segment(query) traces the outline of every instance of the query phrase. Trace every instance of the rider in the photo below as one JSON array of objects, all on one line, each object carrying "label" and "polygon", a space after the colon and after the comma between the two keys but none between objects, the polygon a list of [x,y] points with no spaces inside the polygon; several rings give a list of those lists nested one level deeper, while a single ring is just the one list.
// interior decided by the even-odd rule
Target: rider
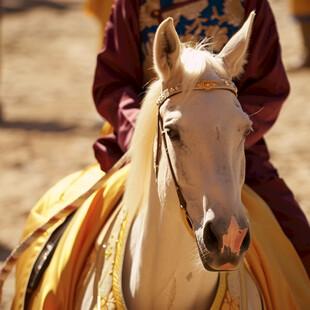
[{"label": "rider", "polygon": [[114,127],[114,133],[100,138],[94,144],[95,155],[101,166],[102,170],[107,171],[128,149],[143,96],[145,83],[155,77],[152,68],[152,43],[156,29],[160,22],[169,16],[174,18],[177,31],[182,41],[186,41],[194,35],[198,37],[212,37],[216,44],[211,45],[215,52],[219,52],[223,46],[240,27],[251,11],[256,11],[249,49],[249,55],[244,74],[235,81],[238,88],[240,102],[245,112],[248,113],[253,123],[253,131],[246,139],[246,183],[267,202],[286,236],[290,239],[310,276],[310,228],[306,218],[291,192],[269,160],[269,153],[263,137],[276,121],[282,105],[289,93],[289,86],[282,62],[279,42],[274,18],[267,0],[188,0],[181,1],[173,0],[116,0],[106,27],[103,48],[98,57],[93,88],[93,95],[98,112]]}]

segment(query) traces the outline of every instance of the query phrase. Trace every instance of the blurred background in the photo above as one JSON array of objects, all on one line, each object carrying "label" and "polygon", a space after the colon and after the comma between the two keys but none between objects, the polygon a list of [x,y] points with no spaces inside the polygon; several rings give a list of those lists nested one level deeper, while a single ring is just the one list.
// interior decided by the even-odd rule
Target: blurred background
[{"label": "blurred background", "polygon": [[[95,162],[92,150],[92,144],[98,135],[102,122],[95,110],[91,95],[91,89],[97,53],[99,49],[101,29],[98,22],[83,11],[84,1],[80,0],[0,0],[1,7],[0,32],[0,105],[1,109],[0,130],[0,261],[3,261],[8,254],[18,243],[28,212],[44,192],[66,175]],[[276,124],[267,136],[267,142],[271,151],[272,161],[295,194],[307,216],[310,220],[310,189],[309,185],[310,167],[310,69],[302,66],[305,54],[300,25],[293,20],[289,6],[289,0],[269,0],[275,13],[281,42],[284,62],[291,85],[291,95],[284,106]],[[9,309],[12,296],[14,292],[14,279],[11,275],[4,287],[3,301],[0,310]]]}]

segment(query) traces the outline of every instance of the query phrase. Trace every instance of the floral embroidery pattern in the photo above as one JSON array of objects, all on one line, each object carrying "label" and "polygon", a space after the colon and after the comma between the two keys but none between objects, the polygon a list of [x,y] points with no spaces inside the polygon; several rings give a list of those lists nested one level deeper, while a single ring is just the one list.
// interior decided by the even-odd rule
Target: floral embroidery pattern
[{"label": "floral embroidery pattern", "polygon": [[115,310],[116,308],[116,301],[112,292],[110,292],[107,298],[101,297],[100,300],[100,304],[98,308],[98,305],[95,305],[94,310]]},{"label": "floral embroidery pattern", "polygon": [[168,17],[173,17],[177,32],[183,42],[194,36],[200,38],[210,37],[211,48],[215,52],[219,52],[236,31],[238,31],[244,20],[244,0],[201,0],[189,2],[182,0],[144,0],[140,8],[140,17],[141,47],[141,54],[143,61],[143,72],[149,77],[144,79],[147,81],[151,78],[149,69],[152,67],[152,50],[154,35],[158,26],[160,21]]},{"label": "floral embroidery pattern", "polygon": [[229,290],[226,290],[225,296],[221,307],[221,310],[239,310],[240,308],[239,298],[233,298],[230,293]]}]

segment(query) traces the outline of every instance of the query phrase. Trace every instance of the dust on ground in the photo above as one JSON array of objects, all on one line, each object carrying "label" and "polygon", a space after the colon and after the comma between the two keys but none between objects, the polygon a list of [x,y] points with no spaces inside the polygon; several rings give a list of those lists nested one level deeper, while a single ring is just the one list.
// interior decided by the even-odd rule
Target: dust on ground
[{"label": "dust on ground", "polygon": [[[8,253],[18,243],[28,212],[44,192],[63,177],[90,164],[95,162],[91,145],[98,135],[102,121],[96,113],[91,96],[91,88],[97,52],[100,44],[99,34],[100,32],[98,23],[83,13],[83,0],[7,0],[2,2],[2,7],[6,8],[1,20],[1,96],[2,122],[0,126],[0,252],[0,260],[4,260]],[[310,121],[309,99],[310,95],[310,70],[290,70],[288,74],[291,85],[291,94],[282,111],[277,123],[267,137],[273,163],[294,192],[306,214],[310,218],[310,197],[308,181],[310,174]],[[295,67],[303,56],[303,49],[298,27],[289,16],[288,0],[271,0],[276,17],[283,51],[284,63],[289,70]],[[14,282],[11,276],[4,287],[3,302],[0,309],[8,309],[14,290]]]}]

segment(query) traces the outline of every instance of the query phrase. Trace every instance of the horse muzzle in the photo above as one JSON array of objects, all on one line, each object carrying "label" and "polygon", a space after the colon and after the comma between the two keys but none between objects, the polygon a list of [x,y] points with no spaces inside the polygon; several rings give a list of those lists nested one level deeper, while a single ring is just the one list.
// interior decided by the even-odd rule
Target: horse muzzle
[{"label": "horse muzzle", "polygon": [[213,271],[225,271],[234,270],[238,268],[243,258],[244,254],[250,246],[250,233],[247,221],[245,221],[243,225],[239,225],[235,217],[231,215],[231,219],[228,227],[223,220],[217,220],[208,221],[201,229],[200,233],[196,233],[196,238],[200,257],[205,269]]}]

